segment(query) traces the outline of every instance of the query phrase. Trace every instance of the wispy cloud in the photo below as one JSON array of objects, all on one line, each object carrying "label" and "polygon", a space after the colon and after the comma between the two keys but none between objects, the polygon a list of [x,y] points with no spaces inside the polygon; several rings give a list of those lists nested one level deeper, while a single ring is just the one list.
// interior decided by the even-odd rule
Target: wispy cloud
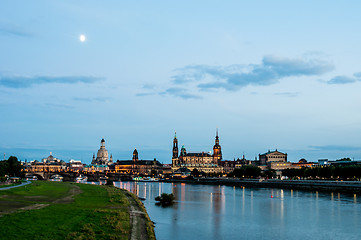
[{"label": "wispy cloud", "polygon": [[49,76],[34,76],[30,77],[24,76],[0,76],[0,86],[3,86],[7,88],[17,88],[15,89],[24,88],[29,88],[33,86],[34,85],[46,84],[57,83],[67,84],[84,83],[93,83],[97,81],[103,80],[103,78],[96,77],[82,76],[61,76],[57,77]]},{"label": "wispy cloud", "polygon": [[264,86],[278,83],[280,79],[287,77],[312,76],[322,75],[323,74],[331,71],[335,68],[331,63],[317,59],[306,60],[300,59],[281,58],[273,56],[265,56],[260,64],[239,65],[221,66],[195,65],[185,67],[181,69],[177,69],[177,74],[171,77],[174,84],[183,84],[191,82],[202,82],[197,85],[197,89],[217,89],[222,88],[226,90],[233,91],[249,85]]},{"label": "wispy cloud", "polygon": [[105,102],[109,100],[111,98],[105,97],[94,97],[90,98],[89,96],[89,98],[79,97],[75,97],[72,99],[76,101],[87,102]]},{"label": "wispy cloud", "polygon": [[352,77],[346,76],[337,76],[333,78],[326,82],[326,83],[331,84],[347,84],[354,83],[358,81],[361,81],[361,73],[359,72],[355,73],[354,73]]},{"label": "wispy cloud", "polygon": [[[222,89],[229,91],[235,91],[248,86],[265,86],[278,83],[281,79],[289,77],[318,76],[331,71],[335,68],[332,63],[316,58],[284,58],[273,56],[265,56],[260,64],[237,64],[222,66],[200,65],[191,65],[176,69],[174,74],[171,78],[170,85],[166,86],[164,91],[161,87],[156,88],[154,85],[144,86],[145,93],[140,93],[136,96],[146,96],[155,94],[176,96],[185,99],[200,99],[199,93],[204,92],[213,92]],[[276,93],[276,95],[282,95],[290,97],[295,97],[299,93]]]},{"label": "wispy cloud", "polygon": [[185,99],[201,99],[201,97],[190,93],[184,88],[172,87],[174,88],[169,88],[165,90],[166,91],[160,93],[160,95],[164,95],[166,94],[171,95]]},{"label": "wispy cloud", "polygon": [[34,34],[32,34],[17,27],[12,26],[3,24],[0,24],[0,35],[15,36],[25,37],[29,37],[33,35]]},{"label": "wispy cloud", "polygon": [[50,103],[45,105],[48,107],[56,108],[67,109],[72,109],[75,107],[70,105],[64,104],[54,104]]},{"label": "wispy cloud", "polygon": [[292,97],[296,97],[300,94],[297,92],[280,92],[273,94],[279,96]]},{"label": "wispy cloud", "polygon": [[325,145],[323,146],[310,146],[308,147],[314,150],[325,151],[357,151],[361,150],[361,147],[352,146],[340,145]]}]

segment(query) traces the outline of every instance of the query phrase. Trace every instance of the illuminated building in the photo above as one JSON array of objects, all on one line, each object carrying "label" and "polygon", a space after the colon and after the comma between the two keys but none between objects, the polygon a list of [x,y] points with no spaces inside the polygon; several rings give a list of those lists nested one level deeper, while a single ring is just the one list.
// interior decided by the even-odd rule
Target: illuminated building
[{"label": "illuminated building", "polygon": [[221,166],[222,154],[221,147],[219,143],[218,129],[217,129],[215,141],[215,144],[213,148],[213,154],[209,152],[187,153],[187,152],[183,144],[180,154],[178,156],[178,140],[176,134],[175,135],[173,141],[172,171],[175,172],[180,168],[187,168],[192,171],[193,169],[197,169],[199,171],[207,173],[216,172],[222,172],[223,170]]},{"label": "illuminated building", "polygon": [[139,160],[138,156],[138,152],[136,148],[133,152],[133,155],[132,160],[117,160],[114,165],[115,165],[115,171],[116,173],[120,173],[134,175],[140,175],[144,176],[153,175],[158,175],[162,173],[162,164],[154,158],[154,160]]},{"label": "illuminated building", "polygon": [[104,137],[101,141],[101,145],[100,148],[97,153],[97,157],[95,159],[95,155],[93,153],[93,158],[91,164],[94,165],[111,165],[113,163],[112,156],[111,154],[110,159],[109,161],[108,152],[105,147],[105,142]]}]

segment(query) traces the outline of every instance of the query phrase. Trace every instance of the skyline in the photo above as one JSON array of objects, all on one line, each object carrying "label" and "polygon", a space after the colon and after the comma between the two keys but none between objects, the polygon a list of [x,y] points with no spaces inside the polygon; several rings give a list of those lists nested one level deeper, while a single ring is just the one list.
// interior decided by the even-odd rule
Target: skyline
[{"label": "skyline", "polygon": [[190,152],[210,151],[214,143],[215,130],[218,125],[224,159],[231,160],[245,154],[249,160],[271,148],[288,153],[290,161],[295,162],[302,158],[312,161],[323,158],[336,159],[346,157],[361,159],[360,126],[361,115],[360,106],[361,69],[358,63],[361,49],[357,47],[361,39],[358,24],[361,20],[357,10],[361,5],[358,1],[331,3],[327,1],[292,3],[286,1],[222,2],[212,1],[169,3],[165,1],[132,3],[86,1],[16,2],[6,1],[0,10],[0,93],[0,151],[8,156],[14,155],[22,159],[40,159],[53,152],[56,157],[66,160],[72,158],[90,162],[93,153],[97,151],[100,139],[104,137],[109,151],[115,159],[129,159],[134,148],[139,149],[140,159],[156,159],[164,163],[171,163],[172,138],[176,129],[180,141]]}]

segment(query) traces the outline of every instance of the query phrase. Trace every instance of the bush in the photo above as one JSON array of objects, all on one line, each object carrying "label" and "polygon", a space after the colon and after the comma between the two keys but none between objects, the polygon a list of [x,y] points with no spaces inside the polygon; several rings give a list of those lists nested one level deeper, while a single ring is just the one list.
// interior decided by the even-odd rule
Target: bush
[{"label": "bush", "polygon": [[112,180],[107,180],[106,185],[108,185],[113,186],[114,184]]},{"label": "bush", "polygon": [[164,206],[168,206],[173,204],[174,202],[175,197],[174,196],[171,192],[171,194],[163,193],[162,192],[161,196],[158,196],[154,199],[159,202],[157,203],[156,204]]}]

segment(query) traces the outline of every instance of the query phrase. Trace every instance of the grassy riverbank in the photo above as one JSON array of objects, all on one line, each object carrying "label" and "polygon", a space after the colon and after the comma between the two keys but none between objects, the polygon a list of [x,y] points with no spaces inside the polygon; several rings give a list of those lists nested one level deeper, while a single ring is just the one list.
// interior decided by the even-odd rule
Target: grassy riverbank
[{"label": "grassy riverbank", "polygon": [[8,239],[128,239],[131,231],[129,210],[130,208],[130,202],[127,196],[127,192],[111,186],[101,186],[70,183],[48,182],[37,181],[29,185],[0,192],[0,233]]}]

